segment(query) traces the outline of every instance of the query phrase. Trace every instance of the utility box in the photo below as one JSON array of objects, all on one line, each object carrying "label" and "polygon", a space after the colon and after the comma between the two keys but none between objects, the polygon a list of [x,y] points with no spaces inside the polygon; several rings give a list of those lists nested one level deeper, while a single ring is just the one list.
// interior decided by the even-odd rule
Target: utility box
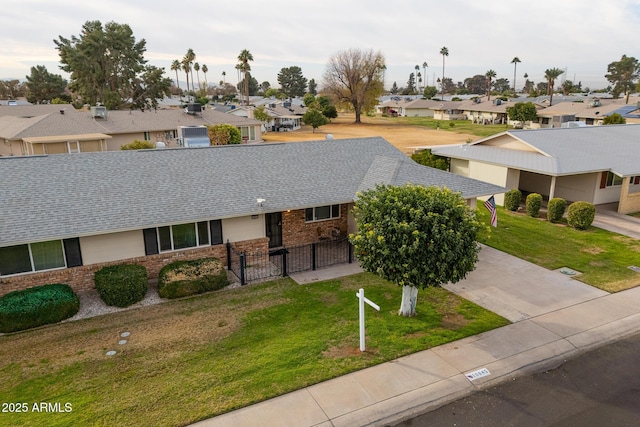
[{"label": "utility box", "polygon": [[177,129],[178,142],[180,146],[188,148],[201,147],[209,147],[211,144],[208,134],[208,130],[206,126],[179,126]]}]

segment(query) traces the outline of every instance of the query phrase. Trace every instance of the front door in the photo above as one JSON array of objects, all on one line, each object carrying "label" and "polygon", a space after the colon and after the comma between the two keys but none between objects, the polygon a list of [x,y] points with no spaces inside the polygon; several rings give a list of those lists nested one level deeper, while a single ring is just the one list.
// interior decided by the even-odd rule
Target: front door
[{"label": "front door", "polygon": [[265,214],[266,231],[266,235],[269,239],[269,248],[278,247],[282,246],[282,212],[276,212],[274,213],[269,213]]}]

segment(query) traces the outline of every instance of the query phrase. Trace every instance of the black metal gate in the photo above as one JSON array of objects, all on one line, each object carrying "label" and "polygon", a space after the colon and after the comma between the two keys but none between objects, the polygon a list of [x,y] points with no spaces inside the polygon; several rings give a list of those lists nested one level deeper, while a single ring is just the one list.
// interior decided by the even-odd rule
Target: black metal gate
[{"label": "black metal gate", "polygon": [[241,285],[272,279],[278,277],[284,277],[292,273],[312,270],[333,265],[353,262],[353,248],[348,239],[324,241],[314,243],[289,247],[283,247],[266,251],[251,251],[239,252],[227,242],[228,268],[240,279]]}]

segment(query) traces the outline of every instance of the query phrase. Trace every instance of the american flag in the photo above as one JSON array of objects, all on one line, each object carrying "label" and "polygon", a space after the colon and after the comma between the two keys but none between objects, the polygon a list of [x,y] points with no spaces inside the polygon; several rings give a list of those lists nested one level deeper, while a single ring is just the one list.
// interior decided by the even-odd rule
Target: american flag
[{"label": "american flag", "polygon": [[497,227],[497,214],[495,200],[493,194],[489,199],[484,202],[484,205],[486,208],[491,214],[491,224],[493,227]]}]

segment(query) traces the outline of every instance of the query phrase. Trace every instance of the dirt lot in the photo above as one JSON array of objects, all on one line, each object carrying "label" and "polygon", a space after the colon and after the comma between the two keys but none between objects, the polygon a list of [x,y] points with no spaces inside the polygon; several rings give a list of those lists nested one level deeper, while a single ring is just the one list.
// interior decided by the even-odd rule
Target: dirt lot
[{"label": "dirt lot", "polygon": [[291,132],[269,132],[263,135],[263,139],[267,142],[295,142],[325,139],[328,134],[333,135],[334,139],[340,139],[364,137],[381,136],[405,153],[409,154],[413,152],[416,147],[465,143],[468,139],[477,140],[477,136],[446,131],[439,131],[419,126],[404,125],[394,123],[393,119],[380,117],[370,117],[362,116],[362,124],[354,124],[354,114],[342,114],[337,118],[332,120],[330,124],[320,127],[313,134],[311,126],[304,126],[299,130]]}]

